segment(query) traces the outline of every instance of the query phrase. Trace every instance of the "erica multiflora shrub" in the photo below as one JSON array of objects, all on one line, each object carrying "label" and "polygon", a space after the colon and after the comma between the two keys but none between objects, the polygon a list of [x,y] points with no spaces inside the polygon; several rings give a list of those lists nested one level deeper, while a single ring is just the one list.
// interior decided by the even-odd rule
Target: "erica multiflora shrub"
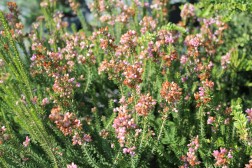
[{"label": "erica multiflora shrub", "polygon": [[[40,15],[33,24],[29,26],[29,32],[24,32],[19,9],[14,1],[3,5],[10,10],[0,12],[0,143],[0,167],[65,167],[69,168],[86,167],[182,167],[251,167],[252,146],[252,101],[247,98],[252,95],[250,87],[246,94],[239,90],[239,81],[245,82],[246,86],[251,87],[251,81],[244,77],[251,69],[251,59],[243,53],[249,53],[249,43],[245,37],[241,37],[246,45],[240,46],[230,41],[231,37],[238,37],[240,28],[235,25],[236,21],[228,18],[225,12],[230,12],[234,15],[238,13],[235,9],[243,4],[241,12],[252,11],[248,3],[236,2],[234,9],[225,9],[218,1],[216,9],[212,2],[204,1],[194,5],[188,3],[181,5],[181,20],[178,24],[168,23],[169,12],[173,9],[168,1],[138,1],[96,0],[87,4],[91,12],[92,21],[88,21],[83,11],[82,4],[74,0],[67,0],[68,8],[80,21],[82,28],[78,30],[75,24],[68,22],[61,10],[62,4],[54,0],[40,2]],[[241,71],[245,74],[243,78],[239,75]],[[209,12],[213,9],[217,12]]]}]

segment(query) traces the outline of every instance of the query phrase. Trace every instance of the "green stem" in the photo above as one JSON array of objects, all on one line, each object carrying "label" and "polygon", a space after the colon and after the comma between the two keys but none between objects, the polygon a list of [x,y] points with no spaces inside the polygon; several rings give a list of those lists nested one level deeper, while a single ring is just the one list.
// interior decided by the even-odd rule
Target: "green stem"
[{"label": "green stem", "polygon": [[201,138],[204,138],[205,136],[204,121],[204,117],[203,108],[201,105],[199,108],[200,125],[200,130]]},{"label": "green stem", "polygon": [[120,149],[117,154],[115,159],[114,160],[113,165],[116,165],[117,164],[118,158],[121,152],[120,153]]},{"label": "green stem", "polygon": [[[167,114],[165,114],[164,117],[160,130],[158,134],[157,143],[158,144],[162,134],[165,123],[167,116]],[[152,153],[153,153],[155,146],[152,148]]]},{"label": "green stem", "polygon": [[163,121],[159,132],[157,141],[159,141],[162,134],[163,128],[164,128],[164,124],[166,120],[165,118]]},{"label": "green stem", "polygon": [[88,161],[90,165],[91,166],[95,168],[99,168],[99,167],[95,161],[94,158],[91,157],[89,152],[86,147],[87,147],[87,144],[85,144],[84,143],[83,148],[85,155],[86,156]]},{"label": "green stem", "polygon": [[141,149],[145,135],[147,122],[148,120],[147,119],[149,118],[145,117],[144,119],[144,123],[143,132],[140,144],[140,147],[139,148]]}]

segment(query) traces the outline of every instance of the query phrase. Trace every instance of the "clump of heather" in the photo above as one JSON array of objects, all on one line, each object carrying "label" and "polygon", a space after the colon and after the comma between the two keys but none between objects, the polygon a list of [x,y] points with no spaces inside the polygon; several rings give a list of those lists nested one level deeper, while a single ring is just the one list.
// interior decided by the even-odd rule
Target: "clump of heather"
[{"label": "clump of heather", "polygon": [[[0,11],[0,123],[0,167],[65,167],[69,168],[88,167],[177,167],[185,168],[194,167],[250,167],[251,163],[248,159],[252,152],[251,126],[252,116],[251,101],[246,99],[251,95],[251,82],[245,78],[251,70],[251,60],[245,56],[250,52],[249,39],[251,35],[247,23],[242,26],[244,34],[240,35],[234,16],[236,12],[250,9],[248,5],[238,3],[233,5],[232,14],[227,17],[225,12],[221,11],[222,3],[217,8],[213,2],[201,1],[194,5],[187,2],[181,6],[180,19],[177,23],[168,22],[177,6],[166,0],[154,0],[149,2],[137,0],[128,1],[114,0],[95,0],[91,2],[72,0],[65,1],[43,0],[40,4],[41,16],[24,31],[24,25],[21,20],[20,11],[15,2],[6,3],[7,12]],[[80,25],[74,22],[75,18]]]}]

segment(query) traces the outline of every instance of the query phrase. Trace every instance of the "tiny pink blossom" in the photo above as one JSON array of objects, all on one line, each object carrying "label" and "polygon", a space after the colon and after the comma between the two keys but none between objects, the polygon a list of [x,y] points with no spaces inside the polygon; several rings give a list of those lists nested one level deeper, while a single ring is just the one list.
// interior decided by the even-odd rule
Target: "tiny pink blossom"
[{"label": "tiny pink blossom", "polygon": [[72,162],[71,164],[67,165],[67,168],[77,168],[77,165]]},{"label": "tiny pink blossom", "polygon": [[248,121],[252,123],[252,108],[246,110],[247,116]]},{"label": "tiny pink blossom", "polygon": [[80,83],[76,83],[76,87],[80,87],[82,85]]},{"label": "tiny pink blossom", "polygon": [[36,55],[34,53],[30,59],[31,61],[35,61],[36,59]]},{"label": "tiny pink blossom", "polygon": [[212,124],[215,120],[215,118],[211,116],[210,116],[207,121],[207,124]]},{"label": "tiny pink blossom", "polygon": [[27,136],[26,135],[26,139],[23,143],[24,147],[27,147],[29,145],[30,141],[29,137]]},{"label": "tiny pink blossom", "polygon": [[214,150],[212,154],[214,157],[216,162],[215,163],[216,166],[221,167],[219,166],[226,167],[227,167],[228,163],[229,163],[230,159],[234,158],[233,157],[231,153],[232,153],[232,150],[229,150],[229,151],[225,148],[220,148],[220,150]]},{"label": "tiny pink blossom", "polygon": [[2,132],[5,132],[6,130],[5,126],[2,126],[1,129]]},{"label": "tiny pink blossom", "polygon": [[47,104],[49,104],[49,102],[48,98],[44,98],[42,101],[42,105],[45,106]]},{"label": "tiny pink blossom", "polygon": [[186,64],[187,60],[188,62],[188,57],[184,55],[182,55],[180,61],[181,64]]}]

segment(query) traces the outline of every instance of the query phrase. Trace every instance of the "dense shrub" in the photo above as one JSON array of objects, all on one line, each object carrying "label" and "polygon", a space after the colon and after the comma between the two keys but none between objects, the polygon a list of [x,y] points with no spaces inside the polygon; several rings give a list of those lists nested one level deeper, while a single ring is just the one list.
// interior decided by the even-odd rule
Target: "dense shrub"
[{"label": "dense shrub", "polygon": [[181,5],[181,20],[177,24],[168,22],[172,8],[167,0],[162,1],[154,0],[150,3],[143,1],[96,0],[87,4],[91,11],[88,19],[83,11],[83,5],[74,0],[68,1],[73,16],[79,19],[81,25],[80,29],[59,11],[63,5],[53,0],[40,2],[40,14],[30,28],[29,33],[25,33],[23,24],[20,20],[20,12],[15,2],[7,2],[8,12],[0,12],[0,126],[0,167],[66,167],[70,168],[83,167],[184,167],[252,167],[252,106],[251,73],[252,69],[251,50],[251,16],[252,7],[250,1],[227,1],[227,9],[222,1],[201,1],[195,5],[188,3]]}]

